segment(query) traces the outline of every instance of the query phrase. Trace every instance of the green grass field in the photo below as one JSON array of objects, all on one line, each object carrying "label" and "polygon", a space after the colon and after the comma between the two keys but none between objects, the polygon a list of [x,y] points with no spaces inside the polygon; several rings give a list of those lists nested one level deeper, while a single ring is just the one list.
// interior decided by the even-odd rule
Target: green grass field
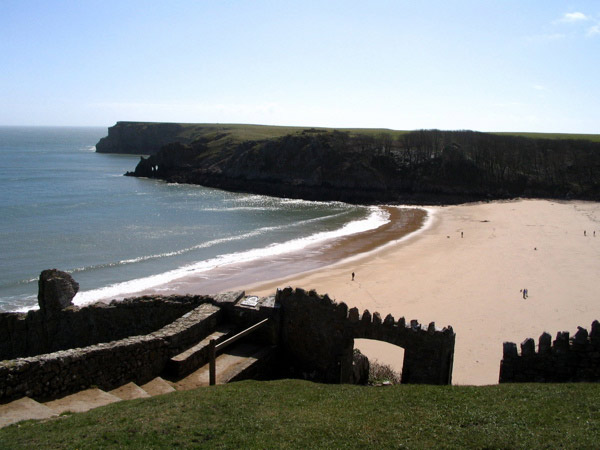
[{"label": "green grass field", "polygon": [[[182,129],[179,135],[191,141],[201,137],[209,138],[212,140],[221,135],[222,137],[211,144],[219,147],[225,140],[238,143],[247,140],[260,140],[279,137],[291,134],[299,134],[306,130],[332,131],[334,128],[329,128],[302,126],[278,126],[249,124],[179,123]],[[600,134],[541,133],[519,132],[494,132],[491,134],[520,136],[531,138],[554,139],[579,139],[600,142]],[[379,136],[385,134],[395,138],[410,132],[409,130],[396,130],[381,128],[335,128],[338,131],[347,132],[351,135]],[[142,127],[151,123],[139,122],[126,122]]]},{"label": "green grass field", "polygon": [[495,132],[491,134],[504,135],[509,135],[518,136],[537,139],[561,139],[582,140],[586,140],[594,142],[600,142],[600,134],[580,134],[558,133],[543,133],[521,132]]},{"label": "green grass field", "polygon": [[[184,127],[183,136],[192,138],[212,134],[226,133],[233,139],[237,141],[252,140],[257,140],[280,137],[291,134],[299,134],[306,130],[329,131],[335,130],[332,128],[308,127],[294,126],[275,126],[263,125],[241,124],[180,124]],[[389,134],[395,137],[399,135],[409,133],[405,131],[375,128],[336,128],[336,130],[350,133],[352,135],[374,135]]]},{"label": "green grass field", "polygon": [[346,385],[325,385],[293,380],[268,382],[248,381],[114,404],[85,413],[68,415],[42,423],[24,422],[0,430],[0,448],[199,448],[509,448],[597,448],[600,440],[600,384],[521,384],[478,387],[404,385],[377,388]]}]

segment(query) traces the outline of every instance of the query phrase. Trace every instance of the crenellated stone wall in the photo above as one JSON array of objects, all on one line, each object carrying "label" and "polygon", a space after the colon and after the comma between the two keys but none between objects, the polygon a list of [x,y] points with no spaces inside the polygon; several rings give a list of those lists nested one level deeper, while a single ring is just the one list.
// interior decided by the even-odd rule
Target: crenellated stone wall
[{"label": "crenellated stone wall", "polygon": [[592,323],[590,334],[586,329],[579,327],[575,335],[571,338],[568,332],[557,332],[556,340],[552,341],[551,335],[545,332],[539,337],[537,353],[534,339],[529,338],[521,343],[521,354],[519,355],[516,343],[507,342],[503,343],[503,358],[501,362],[499,379],[499,383],[514,382],[575,382],[579,381],[594,382],[600,381],[600,324],[597,320]]},{"label": "crenellated stone wall", "polygon": [[352,308],[349,312],[348,319],[352,325],[353,337],[370,339],[382,341],[405,348],[401,383],[451,384],[455,339],[455,334],[451,326],[439,330],[432,321],[428,326],[420,325],[417,320],[412,320],[408,324],[403,316],[397,322],[392,315],[388,314],[383,320],[378,312],[371,313],[366,309],[360,317],[357,308]]},{"label": "crenellated stone wall", "polygon": [[289,355],[290,365],[306,378],[327,382],[350,382],[352,375],[352,354],[355,338],[363,338],[384,341],[404,348],[405,352],[402,377],[404,383],[451,384],[455,338],[455,334],[451,326],[439,331],[433,322],[424,328],[414,319],[408,325],[403,317],[397,322],[389,313],[383,321],[377,312],[372,314],[366,309],[361,316],[357,308],[348,309],[345,303],[336,303],[327,296],[320,296],[314,291],[287,288],[278,292],[276,299],[282,308],[281,329],[281,342],[283,347],[283,353]]},{"label": "crenellated stone wall", "polygon": [[353,341],[352,332],[347,326],[347,306],[343,303],[337,304],[326,295],[321,297],[313,289],[309,292],[299,288],[294,290],[287,288],[277,292],[276,302],[281,305],[280,342],[282,357],[291,377],[302,378],[320,382],[332,383],[349,382],[352,370]]},{"label": "crenellated stone wall", "polygon": [[[362,314],[313,291],[286,288],[269,297],[249,301],[243,291],[210,296],[143,297],[82,308],[70,306],[46,314],[40,311],[23,314],[0,314],[0,338],[4,338],[5,354],[21,353],[0,362],[0,404],[26,395],[40,401],[56,398],[93,386],[109,390],[132,381],[140,385],[167,372],[170,358],[194,346],[222,324],[237,332],[267,318],[272,320],[247,338],[270,349],[277,344],[279,349],[269,363],[251,376],[295,377],[330,383],[356,383],[357,377],[353,370],[353,350],[355,337],[380,340],[404,347],[405,355],[402,383],[450,384],[455,336],[451,326],[439,331],[432,322],[426,329],[413,320],[408,326],[403,318],[396,322],[390,314],[382,321],[379,314],[366,311]],[[42,350],[55,347],[59,349],[36,354]],[[46,336],[52,336],[52,342],[44,342]],[[19,347],[19,338],[26,343]]]}]

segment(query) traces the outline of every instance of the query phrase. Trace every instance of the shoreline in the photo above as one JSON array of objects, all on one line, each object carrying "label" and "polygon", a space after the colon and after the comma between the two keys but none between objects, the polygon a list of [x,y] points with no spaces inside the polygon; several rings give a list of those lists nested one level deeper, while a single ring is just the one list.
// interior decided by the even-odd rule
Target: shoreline
[{"label": "shoreline", "polygon": [[429,211],[421,207],[405,206],[382,206],[388,215],[388,222],[377,228],[332,239],[323,243],[312,244],[298,251],[293,251],[266,258],[214,268],[208,271],[181,277],[171,281],[134,292],[99,300],[106,301],[144,295],[165,295],[194,293],[211,294],[234,290],[247,290],[249,286],[263,283],[267,283],[316,271],[324,270],[328,267],[366,256],[389,245],[421,232],[430,215]]},{"label": "shoreline", "polygon": [[[330,263],[324,266],[310,269],[286,276],[265,280],[260,280],[250,284],[233,286],[230,290],[244,290],[252,295],[256,295],[254,291],[261,292],[261,295],[267,295],[264,291],[273,286],[273,294],[278,287],[282,287],[289,280],[295,279],[297,277],[308,277],[322,270],[326,271],[343,267],[351,268],[355,264],[367,259],[376,257],[384,253],[388,250],[396,246],[405,244],[414,239],[418,239],[419,235],[423,233],[435,225],[437,211],[431,206],[426,207],[420,206],[405,205],[403,206],[385,206],[390,208],[413,209],[421,210],[425,213],[422,218],[421,225],[407,230],[408,231],[396,239],[387,242],[378,246],[373,246],[368,250],[361,253],[352,254],[342,259],[334,260],[332,259]],[[372,230],[374,235],[378,230]],[[341,242],[336,245],[344,245]]]},{"label": "shoreline", "polygon": [[[497,383],[504,341],[519,343],[530,337],[536,340],[545,330],[554,337],[558,331],[576,332],[578,326],[589,329],[593,320],[600,319],[600,305],[595,297],[600,276],[600,203],[579,201],[520,200],[447,206],[432,208],[432,220],[429,227],[407,239],[351,261],[344,261],[320,270],[247,286],[248,295],[270,295],[279,287],[289,286],[315,290],[351,307],[400,318],[415,319],[424,324],[434,321],[439,328],[450,324],[456,333],[453,385],[484,385]],[[367,355],[401,370],[401,357],[384,344],[370,340]],[[529,298],[523,299],[520,289],[529,289]],[[356,272],[355,281],[351,280],[351,272]]]}]

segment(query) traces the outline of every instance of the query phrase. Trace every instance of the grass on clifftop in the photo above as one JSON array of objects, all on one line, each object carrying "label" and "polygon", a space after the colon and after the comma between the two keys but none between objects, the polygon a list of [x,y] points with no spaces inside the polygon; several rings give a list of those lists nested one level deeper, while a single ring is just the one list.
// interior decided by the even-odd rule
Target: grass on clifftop
[{"label": "grass on clifftop", "polygon": [[[379,136],[385,134],[389,135],[393,138],[397,138],[402,135],[410,133],[410,130],[395,130],[384,128],[331,128],[304,126],[286,126],[243,124],[197,123],[178,123],[182,128],[180,132],[180,136],[191,141],[201,137],[208,137],[213,139],[217,136],[221,135],[236,143],[248,140],[260,140],[281,137],[287,135],[300,134],[307,131],[320,132],[337,130],[354,135]],[[491,132],[489,134],[518,136],[539,139],[570,139],[600,142],[600,134],[547,133],[533,132]],[[122,122],[140,126],[151,125],[153,122]]]},{"label": "grass on clifftop", "polygon": [[85,413],[69,415],[43,423],[25,422],[0,430],[0,448],[100,448],[104,447],[161,448],[197,447],[204,448],[438,448],[597,448],[600,437],[600,384],[521,384],[478,387],[402,385],[376,388],[347,385],[325,385],[293,380],[268,382],[248,381],[114,404]]}]

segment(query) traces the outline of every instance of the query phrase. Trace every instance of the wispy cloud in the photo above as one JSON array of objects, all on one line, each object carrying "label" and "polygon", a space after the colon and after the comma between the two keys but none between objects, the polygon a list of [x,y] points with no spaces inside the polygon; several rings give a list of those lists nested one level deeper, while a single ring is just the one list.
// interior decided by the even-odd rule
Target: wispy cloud
[{"label": "wispy cloud", "polygon": [[600,23],[589,28],[587,32],[587,36],[592,36],[599,35],[600,33]]},{"label": "wispy cloud", "polygon": [[538,84],[535,84],[531,87],[536,90],[539,91],[545,91],[546,89],[546,87],[542,85]]},{"label": "wispy cloud", "polygon": [[557,22],[565,22],[569,23],[585,21],[589,20],[590,18],[583,13],[579,12],[574,12],[570,13],[567,13],[563,15],[563,17]]},{"label": "wispy cloud", "polygon": [[586,37],[592,37],[600,34],[600,20],[597,18],[579,11],[572,12],[566,13],[559,19],[552,22],[555,25],[565,24],[569,24],[577,30],[581,30],[580,26],[587,26],[587,29],[585,33]]}]

